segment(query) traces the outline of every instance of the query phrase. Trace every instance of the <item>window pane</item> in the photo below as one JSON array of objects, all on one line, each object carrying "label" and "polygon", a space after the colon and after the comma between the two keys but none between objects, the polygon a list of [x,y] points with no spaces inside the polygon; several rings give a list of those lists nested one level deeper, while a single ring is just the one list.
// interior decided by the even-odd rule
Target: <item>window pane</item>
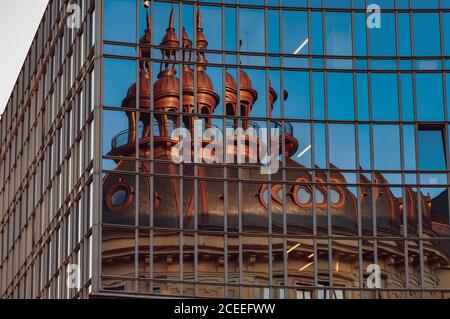
[{"label": "window pane", "polygon": [[409,14],[407,13],[401,13],[398,15],[398,19],[399,27],[398,26],[399,34],[399,55],[404,56],[409,56],[411,55],[410,26],[410,21]]},{"label": "window pane", "polygon": [[334,165],[336,167],[340,169],[355,169],[355,150],[354,129],[353,125],[349,125],[331,124],[329,127],[329,150],[330,166]]},{"label": "window pane", "polygon": [[436,56],[440,55],[440,44],[439,21],[439,15],[432,13],[415,13],[413,17],[414,31],[414,55],[421,56]]},{"label": "window pane", "polygon": [[265,52],[265,40],[264,15],[264,11],[260,10],[248,9],[240,9],[239,14],[240,34],[241,46],[239,50],[249,52]]},{"label": "window pane", "polygon": [[390,125],[375,125],[373,129],[374,157],[374,169],[379,170],[400,170],[400,147],[399,130],[398,126]]},{"label": "window pane", "polygon": [[109,40],[136,43],[136,0],[109,0],[104,2],[104,39]]},{"label": "window pane", "polygon": [[397,74],[382,74],[374,73],[371,78],[372,90],[372,100],[373,120],[398,120],[398,102],[397,79]]},{"label": "window pane", "polygon": [[350,13],[326,12],[326,55],[352,55],[352,46],[351,23],[351,17]]},{"label": "window pane", "polygon": [[404,169],[407,170],[416,170],[416,162],[415,135],[415,129],[413,125],[406,125],[404,126],[403,127],[403,134],[404,146],[403,144],[404,152]]},{"label": "window pane", "polygon": [[386,13],[382,13],[382,27],[369,29],[370,45],[370,54],[380,56],[394,56],[396,53],[395,25],[395,21],[394,14]]},{"label": "window pane", "polygon": [[328,89],[328,118],[332,120],[350,120],[354,119],[353,87],[353,74],[349,73],[340,73],[330,72],[327,77],[328,79],[327,87]]},{"label": "window pane", "polygon": [[444,116],[443,99],[442,76],[439,74],[427,74],[421,73],[416,75],[416,89],[417,105],[418,121],[424,121],[443,120]]},{"label": "window pane", "polygon": [[450,13],[444,13],[443,16],[443,23],[444,43],[444,53],[446,56],[450,55]]},{"label": "window pane", "polygon": [[288,94],[288,98],[284,103],[284,107],[285,117],[291,119],[310,119],[310,106],[309,83],[309,72],[293,71],[285,71],[284,74],[284,87]]},{"label": "window pane", "polygon": [[419,137],[419,168],[422,170],[446,170],[445,147],[443,134],[443,130],[439,129],[423,129],[419,128],[418,139]]},{"label": "window pane", "polygon": [[308,17],[306,12],[302,11],[283,11],[282,15],[283,21],[283,52],[287,54],[307,54],[308,52],[309,43],[304,43],[308,38]]},{"label": "window pane", "polygon": [[322,13],[320,12],[311,12],[311,35],[312,39],[310,39],[311,44],[312,48],[312,54],[318,55],[322,55],[323,53],[323,43],[322,30],[323,26],[322,21]]},{"label": "window pane", "polygon": [[136,62],[131,60],[114,59],[104,58],[104,93],[103,104],[107,106],[116,106],[120,107],[124,98],[127,96],[127,92],[131,85],[136,82]]}]

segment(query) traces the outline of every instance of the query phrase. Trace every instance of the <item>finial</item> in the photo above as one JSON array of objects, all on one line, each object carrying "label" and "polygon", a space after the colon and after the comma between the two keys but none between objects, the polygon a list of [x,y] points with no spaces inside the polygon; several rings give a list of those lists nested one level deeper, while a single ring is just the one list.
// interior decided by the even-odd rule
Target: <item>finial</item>
[{"label": "finial", "polygon": [[143,0],[143,6],[147,9],[150,7],[149,0]]},{"label": "finial", "polygon": [[202,24],[201,15],[200,8],[197,8],[197,27],[198,31],[203,31]]},{"label": "finial", "polygon": [[172,7],[170,15],[169,25],[169,29],[174,29],[174,7],[172,4]]}]

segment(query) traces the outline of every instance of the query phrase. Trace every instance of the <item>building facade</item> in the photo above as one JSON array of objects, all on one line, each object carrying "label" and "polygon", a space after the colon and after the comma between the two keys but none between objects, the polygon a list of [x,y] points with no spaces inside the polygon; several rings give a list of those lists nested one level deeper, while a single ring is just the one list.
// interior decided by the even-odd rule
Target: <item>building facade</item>
[{"label": "building facade", "polygon": [[[273,298],[448,298],[450,294],[449,160],[450,38],[450,0],[379,0],[373,3],[362,0],[220,0],[196,1],[87,0],[67,2],[51,0],[0,124],[0,221],[0,296],[7,298],[178,297]],[[69,7],[80,12],[76,28],[71,22],[78,17]]]}]

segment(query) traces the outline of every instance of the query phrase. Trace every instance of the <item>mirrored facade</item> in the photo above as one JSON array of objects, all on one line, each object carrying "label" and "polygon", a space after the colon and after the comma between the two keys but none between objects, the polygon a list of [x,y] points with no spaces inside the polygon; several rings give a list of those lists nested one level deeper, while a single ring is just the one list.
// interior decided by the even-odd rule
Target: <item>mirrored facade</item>
[{"label": "mirrored facade", "polygon": [[[67,264],[89,265],[89,277],[79,290],[67,289],[60,279],[43,280],[43,286],[26,297],[47,297],[58,291],[58,297],[124,297],[128,296],[323,299],[382,298],[448,298],[450,294],[449,132],[450,0],[377,0],[382,12],[367,12],[367,0],[223,0],[187,1],[97,0],[88,11],[94,16],[95,42],[86,79],[93,102],[72,102],[76,113],[56,113],[69,118],[58,126],[64,131],[80,128],[90,139],[66,138],[88,151],[63,153],[61,160],[75,170],[56,168],[56,173],[74,179],[81,171],[82,181],[60,186],[42,183],[43,199],[38,198],[34,214],[50,221],[43,237],[37,237],[30,247],[45,243],[61,222],[61,244],[80,233],[81,243],[73,249],[58,273],[65,279]],[[14,146],[14,127],[18,127],[12,99],[2,120],[1,184],[2,212],[2,296],[21,296],[20,283],[28,280],[25,264],[41,265],[33,259],[40,249],[34,247],[28,261],[14,264],[15,247],[26,231],[15,230],[23,197],[28,206],[38,188],[30,184],[31,194],[24,197],[25,182],[14,181],[13,160],[21,151]],[[82,220],[59,217],[44,217],[50,204],[56,212],[57,201],[63,202],[64,210],[82,216]],[[66,199],[50,190],[65,186],[72,195]],[[58,140],[44,144],[52,160],[61,149],[50,152]],[[79,166],[76,156],[84,156],[85,170]],[[379,27],[369,24],[371,18],[379,19]],[[21,132],[30,130],[27,122]],[[55,258],[55,247],[48,258]],[[49,269],[44,256],[43,267]]]}]

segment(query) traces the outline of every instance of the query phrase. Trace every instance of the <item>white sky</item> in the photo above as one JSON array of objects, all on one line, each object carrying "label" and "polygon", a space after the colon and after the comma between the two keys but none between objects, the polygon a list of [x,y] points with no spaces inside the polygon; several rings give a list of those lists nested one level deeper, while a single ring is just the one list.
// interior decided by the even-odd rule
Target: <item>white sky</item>
[{"label": "white sky", "polygon": [[47,4],[49,0],[29,0],[25,1],[15,0],[0,0],[0,114],[2,113],[7,103],[22,66],[40,22]]}]

